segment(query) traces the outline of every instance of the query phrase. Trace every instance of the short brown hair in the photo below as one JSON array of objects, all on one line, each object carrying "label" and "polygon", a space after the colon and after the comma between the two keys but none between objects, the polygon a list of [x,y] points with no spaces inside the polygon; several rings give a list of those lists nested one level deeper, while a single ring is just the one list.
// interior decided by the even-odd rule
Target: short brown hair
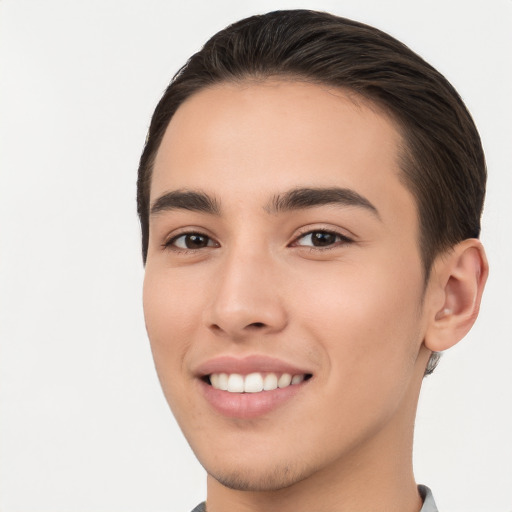
[{"label": "short brown hair", "polygon": [[[401,165],[401,179],[416,199],[420,228],[419,244],[426,281],[436,255],[466,238],[478,238],[480,231],[480,220],[485,193],[486,171],[485,159],[479,135],[471,116],[455,89],[441,74],[405,45],[389,35],[373,27],[327,13],[304,10],[289,10],[272,12],[247,18],[231,25],[214,35],[176,74],[156,107],[140,162],[137,186],[137,202],[142,231],[142,250],[144,263],[147,256],[149,233],[149,194],[153,163],[167,126],[179,106],[193,94],[214,84],[272,77],[293,78],[350,90],[380,107],[395,120],[402,136],[403,145],[400,149]],[[435,357],[428,363],[432,371],[436,361]]]}]

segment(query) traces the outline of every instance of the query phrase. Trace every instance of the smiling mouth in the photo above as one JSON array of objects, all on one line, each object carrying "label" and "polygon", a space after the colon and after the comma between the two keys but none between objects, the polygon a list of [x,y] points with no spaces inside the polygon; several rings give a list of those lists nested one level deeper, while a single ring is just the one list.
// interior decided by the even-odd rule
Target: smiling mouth
[{"label": "smiling mouth", "polygon": [[232,393],[259,393],[278,389],[282,389],[299,384],[310,379],[312,374],[299,374],[293,375],[289,373],[262,372],[255,372],[244,375],[236,373],[228,373],[220,372],[204,376],[203,380],[215,389]]}]

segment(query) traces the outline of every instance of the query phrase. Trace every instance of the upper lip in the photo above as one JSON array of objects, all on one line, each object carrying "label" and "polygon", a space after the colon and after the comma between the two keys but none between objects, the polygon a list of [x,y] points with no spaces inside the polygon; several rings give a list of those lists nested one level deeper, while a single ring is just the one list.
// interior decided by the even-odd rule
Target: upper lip
[{"label": "upper lip", "polygon": [[311,374],[308,370],[291,363],[275,358],[264,355],[251,355],[243,357],[236,357],[228,355],[223,355],[208,360],[198,365],[194,372],[197,376],[202,377],[216,373],[227,373],[229,374],[236,373],[244,375],[256,372],[288,373],[292,375]]}]

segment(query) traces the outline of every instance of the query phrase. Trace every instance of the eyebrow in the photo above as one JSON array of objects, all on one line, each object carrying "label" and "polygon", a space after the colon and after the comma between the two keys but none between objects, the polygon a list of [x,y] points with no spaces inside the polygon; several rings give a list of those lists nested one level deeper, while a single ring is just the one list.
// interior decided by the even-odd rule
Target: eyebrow
[{"label": "eyebrow", "polygon": [[164,211],[180,210],[186,210],[193,211],[215,215],[220,215],[220,208],[216,199],[202,192],[186,190],[176,190],[164,194],[157,199],[152,205],[150,209],[150,215],[155,215]]},{"label": "eyebrow", "polygon": [[380,215],[376,207],[367,199],[351,189],[335,187],[327,188],[299,188],[291,190],[285,193],[274,196],[265,209],[270,213],[277,213],[317,207],[327,205],[355,206],[366,209],[380,219]]},{"label": "eyebrow", "polygon": [[[327,188],[296,188],[282,194],[275,195],[264,208],[269,214],[274,214],[328,205],[354,206],[366,209],[380,219],[379,211],[369,200],[351,189],[335,187]],[[164,211],[181,210],[194,211],[214,215],[221,215],[220,206],[216,198],[203,192],[186,190],[178,190],[165,193],[154,202],[150,209],[150,215],[155,215]]]}]

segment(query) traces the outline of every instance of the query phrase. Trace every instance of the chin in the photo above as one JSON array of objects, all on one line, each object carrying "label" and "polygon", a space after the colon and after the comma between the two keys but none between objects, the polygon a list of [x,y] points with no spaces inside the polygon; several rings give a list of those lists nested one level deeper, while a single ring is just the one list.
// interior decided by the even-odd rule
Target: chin
[{"label": "chin", "polygon": [[308,473],[303,467],[302,469],[288,464],[283,464],[259,470],[252,468],[241,467],[227,469],[216,468],[212,471],[207,469],[208,474],[217,481],[224,486],[231,489],[241,491],[264,492],[275,491],[289,487],[307,478]]}]

